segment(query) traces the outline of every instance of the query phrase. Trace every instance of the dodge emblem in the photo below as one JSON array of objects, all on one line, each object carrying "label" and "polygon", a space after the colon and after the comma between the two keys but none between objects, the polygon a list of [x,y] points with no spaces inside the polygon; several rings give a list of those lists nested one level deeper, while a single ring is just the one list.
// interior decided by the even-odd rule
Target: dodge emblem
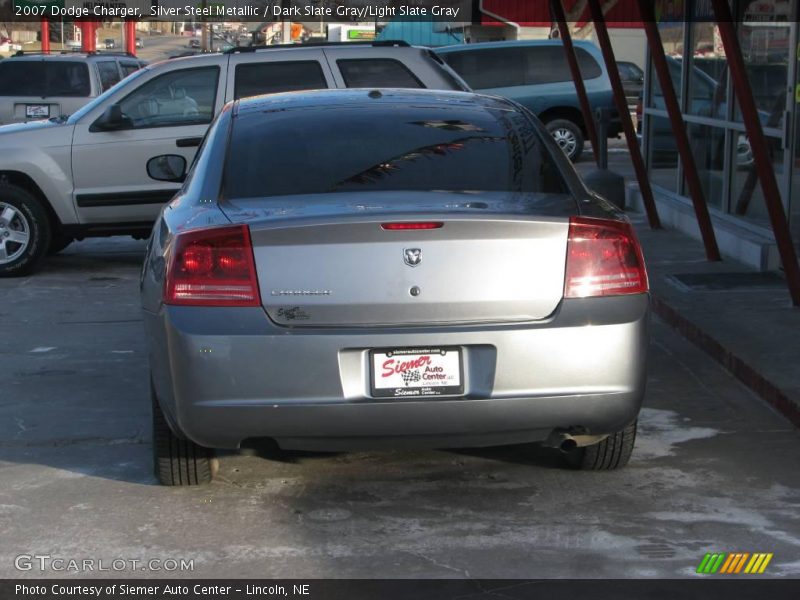
[{"label": "dodge emblem", "polygon": [[421,261],[421,249],[417,248],[408,248],[403,250],[404,257],[404,261],[408,266],[415,267],[419,265]]}]

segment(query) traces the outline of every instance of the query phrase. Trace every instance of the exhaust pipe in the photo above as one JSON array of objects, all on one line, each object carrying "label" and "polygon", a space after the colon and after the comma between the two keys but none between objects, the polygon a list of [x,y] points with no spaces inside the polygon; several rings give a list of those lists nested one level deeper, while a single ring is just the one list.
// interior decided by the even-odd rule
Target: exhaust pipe
[{"label": "exhaust pipe", "polygon": [[560,442],[559,448],[562,452],[567,453],[577,448],[578,446],[577,441],[571,436],[565,433],[564,439]]},{"label": "exhaust pipe", "polygon": [[572,435],[564,431],[553,431],[543,444],[544,447],[556,448],[565,453],[567,453],[578,447],[578,443]]},{"label": "exhaust pipe", "polygon": [[565,453],[569,453],[577,448],[592,445],[598,443],[609,436],[608,434],[602,435],[587,435],[579,434],[573,435],[563,430],[554,430],[542,444],[543,446],[551,448],[556,448]]}]

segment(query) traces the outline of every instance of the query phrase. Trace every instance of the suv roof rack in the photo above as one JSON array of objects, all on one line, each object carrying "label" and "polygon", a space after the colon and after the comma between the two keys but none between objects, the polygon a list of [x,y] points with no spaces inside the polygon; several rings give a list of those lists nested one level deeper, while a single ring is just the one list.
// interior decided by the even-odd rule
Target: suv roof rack
[{"label": "suv roof rack", "polygon": [[319,47],[363,46],[380,47],[411,47],[409,43],[403,40],[375,40],[373,41],[333,42],[310,42],[298,44],[279,44],[267,45],[237,46],[223,51],[223,54],[254,52],[258,50],[283,49],[292,48]]},{"label": "suv roof rack", "polygon": [[98,51],[94,51],[86,53],[90,55],[103,56],[122,56],[132,58],[140,58],[132,53],[127,52],[123,51],[116,52]]},{"label": "suv roof rack", "polygon": [[126,52],[108,52],[86,51],[74,51],[65,49],[48,52],[38,51],[32,51],[18,50],[9,57],[36,56],[52,56],[59,55],[78,56],[82,55],[91,56],[121,56],[143,60],[133,54]]}]

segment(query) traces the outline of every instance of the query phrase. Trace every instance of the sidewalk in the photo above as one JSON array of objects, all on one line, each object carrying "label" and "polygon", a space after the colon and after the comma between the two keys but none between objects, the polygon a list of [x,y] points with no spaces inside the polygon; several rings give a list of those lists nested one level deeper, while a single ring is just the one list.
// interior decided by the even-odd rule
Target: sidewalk
[{"label": "sidewalk", "polygon": [[793,308],[784,278],[778,273],[759,273],[748,267],[730,260],[706,262],[702,244],[676,230],[651,230],[642,214],[630,213],[641,241],[649,271],[654,313],[719,362],[744,384],[769,403],[795,425],[800,427],[800,308]]},{"label": "sidewalk", "polygon": [[[654,313],[721,364],[745,385],[770,404],[796,426],[800,428],[800,307],[793,308],[785,280],[780,273],[760,273],[750,267],[729,259],[714,263],[706,261],[702,243],[675,229],[650,230],[643,213],[629,212],[643,247],[650,277]],[[614,147],[618,154],[610,158],[610,169],[625,176],[627,182],[636,181],[623,141],[615,140]],[[585,160],[575,166],[583,176],[593,168],[591,160]]]}]

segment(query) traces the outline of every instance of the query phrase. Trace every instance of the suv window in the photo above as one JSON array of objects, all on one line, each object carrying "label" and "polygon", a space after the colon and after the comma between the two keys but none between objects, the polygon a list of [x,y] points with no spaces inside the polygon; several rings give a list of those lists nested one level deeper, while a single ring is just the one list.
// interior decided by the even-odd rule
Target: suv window
[{"label": "suv window", "polygon": [[116,61],[99,61],[96,63],[100,79],[102,90],[105,91],[117,83],[121,79]]},{"label": "suv window", "polygon": [[46,97],[50,96],[67,97],[87,97],[91,95],[91,87],[88,66],[85,62],[71,61],[16,61],[12,58],[0,62],[0,80],[3,84],[0,88],[0,96],[33,96]]},{"label": "suv window", "polygon": [[121,101],[121,112],[132,120],[134,128],[160,127],[210,123],[213,117],[219,73],[219,68],[215,66],[179,70],[166,73],[147,82]]},{"label": "suv window", "polygon": [[[562,45],[551,46],[498,48],[447,53],[441,54],[452,68],[463,77],[473,89],[482,89],[566,82],[573,81]],[[576,54],[583,79],[593,79],[602,76],[602,69],[594,58],[584,49],[576,48]]]},{"label": "suv window", "polygon": [[236,66],[234,92],[234,99],[264,94],[328,88],[322,69],[317,60],[295,61],[241,64]]},{"label": "suv window", "polygon": [[137,62],[124,61],[120,61],[120,66],[122,73],[123,78],[138,70],[140,66]]},{"label": "suv window", "polygon": [[514,111],[461,109],[455,105],[449,111],[421,106],[349,106],[336,105],[304,109],[301,121],[292,111],[252,112],[239,115],[233,122],[225,169],[223,195],[226,199],[337,192],[362,192],[404,190],[483,191],[510,191],[538,193],[565,193],[568,189],[551,155],[528,118],[523,113]]},{"label": "suv window", "polygon": [[419,88],[425,87],[404,64],[397,60],[391,59],[348,59],[336,60],[347,88],[378,87]]}]

